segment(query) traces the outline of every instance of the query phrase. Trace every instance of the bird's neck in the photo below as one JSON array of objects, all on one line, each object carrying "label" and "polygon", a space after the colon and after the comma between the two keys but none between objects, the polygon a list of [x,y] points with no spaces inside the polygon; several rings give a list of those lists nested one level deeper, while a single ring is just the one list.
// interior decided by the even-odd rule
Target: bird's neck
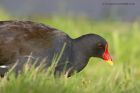
[{"label": "bird's neck", "polygon": [[73,56],[73,62],[74,62],[76,66],[75,66],[77,71],[81,71],[87,64],[89,60],[89,59],[91,56],[89,52],[91,52],[87,49],[89,49],[85,44],[87,43],[85,42],[81,39],[75,39],[73,42],[73,54],[72,52]]},{"label": "bird's neck", "polygon": [[79,53],[77,54],[81,53],[79,54],[84,55],[82,56],[89,59],[91,56],[92,58],[92,50],[93,52],[91,42],[88,41],[90,40],[86,40],[88,39],[84,36],[82,36],[73,40],[73,46],[75,51]]}]

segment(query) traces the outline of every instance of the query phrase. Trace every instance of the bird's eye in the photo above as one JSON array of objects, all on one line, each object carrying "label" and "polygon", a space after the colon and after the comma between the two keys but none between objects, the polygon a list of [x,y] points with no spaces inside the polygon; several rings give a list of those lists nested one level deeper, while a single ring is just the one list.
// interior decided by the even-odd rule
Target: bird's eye
[{"label": "bird's eye", "polygon": [[98,46],[98,48],[102,49],[103,47],[101,43],[99,43]]}]

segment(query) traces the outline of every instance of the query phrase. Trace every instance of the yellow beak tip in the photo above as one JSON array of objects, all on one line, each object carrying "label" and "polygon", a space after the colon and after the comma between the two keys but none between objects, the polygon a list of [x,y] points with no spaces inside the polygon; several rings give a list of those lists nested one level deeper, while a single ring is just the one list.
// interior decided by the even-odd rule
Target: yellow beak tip
[{"label": "yellow beak tip", "polygon": [[109,60],[110,61],[105,61],[112,66],[113,66],[113,62]]}]

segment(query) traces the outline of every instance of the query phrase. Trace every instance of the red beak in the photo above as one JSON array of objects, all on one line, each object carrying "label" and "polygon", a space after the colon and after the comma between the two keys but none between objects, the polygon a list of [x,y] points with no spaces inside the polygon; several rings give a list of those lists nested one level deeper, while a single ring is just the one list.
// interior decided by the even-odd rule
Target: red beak
[{"label": "red beak", "polygon": [[105,50],[102,56],[102,57],[105,61],[111,65],[113,65],[112,59],[108,51],[108,44],[106,44]]}]

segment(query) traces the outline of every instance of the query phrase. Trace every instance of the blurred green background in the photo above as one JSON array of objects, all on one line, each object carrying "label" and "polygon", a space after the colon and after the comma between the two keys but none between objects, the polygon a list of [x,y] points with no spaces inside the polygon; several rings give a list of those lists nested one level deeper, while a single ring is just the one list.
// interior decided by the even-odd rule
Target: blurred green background
[{"label": "blurred green background", "polygon": [[8,80],[7,77],[0,79],[0,93],[140,93],[140,24],[138,20],[135,20],[139,18],[138,17],[133,20],[124,21],[117,19],[119,20],[113,20],[108,17],[100,20],[95,20],[88,16],[84,15],[78,15],[74,16],[74,14],[69,15],[51,14],[49,16],[36,14],[26,16],[18,14],[16,15],[12,15],[14,14],[8,12],[3,6],[1,6],[0,11],[0,20],[31,20],[37,22],[43,23],[49,25],[67,33],[70,37],[75,38],[76,38],[82,35],[90,33],[95,33],[105,37],[109,44],[109,50],[112,57],[113,58],[114,66],[110,66],[101,60],[102,59],[92,58],[90,59],[89,63],[84,70],[77,74],[76,74],[70,78],[64,78],[66,77],[58,78],[58,79],[51,76],[46,75],[45,72],[40,72],[35,70],[29,71],[25,68],[25,72],[17,77],[14,77],[13,74],[8,77]]}]

